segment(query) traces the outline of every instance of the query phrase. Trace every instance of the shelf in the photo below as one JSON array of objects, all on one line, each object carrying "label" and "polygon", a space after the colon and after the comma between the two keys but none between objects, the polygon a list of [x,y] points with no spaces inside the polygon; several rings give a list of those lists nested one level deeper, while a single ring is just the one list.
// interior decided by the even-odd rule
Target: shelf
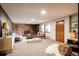
[{"label": "shelf", "polygon": [[70,27],[70,29],[78,29],[78,27]]},{"label": "shelf", "polygon": [[79,21],[71,21],[71,23],[77,22]]},{"label": "shelf", "polygon": [[78,53],[74,52],[71,52],[76,56],[78,56]]}]

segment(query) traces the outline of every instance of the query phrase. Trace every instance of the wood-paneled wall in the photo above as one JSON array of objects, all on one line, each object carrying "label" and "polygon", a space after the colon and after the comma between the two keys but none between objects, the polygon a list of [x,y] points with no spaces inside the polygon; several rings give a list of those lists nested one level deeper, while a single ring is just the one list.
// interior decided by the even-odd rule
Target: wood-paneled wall
[{"label": "wood-paneled wall", "polygon": [[28,31],[32,33],[36,32],[35,28],[36,30],[37,28],[37,26],[35,25],[23,24],[13,24],[13,31],[18,34],[24,35],[25,34],[23,33]]}]

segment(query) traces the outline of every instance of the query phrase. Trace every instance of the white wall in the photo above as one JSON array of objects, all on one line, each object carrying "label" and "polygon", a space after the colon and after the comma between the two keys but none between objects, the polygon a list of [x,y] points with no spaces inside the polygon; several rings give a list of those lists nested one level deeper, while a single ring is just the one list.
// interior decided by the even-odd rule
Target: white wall
[{"label": "white wall", "polygon": [[[64,40],[65,44],[66,42],[69,37],[68,33],[69,35],[69,17],[66,17],[59,19],[49,22],[43,24],[50,24],[51,26],[51,30],[50,34],[47,34],[48,38],[54,40],[56,40],[56,21],[63,20],[64,20]],[[40,26],[42,25],[41,23]],[[41,30],[41,29],[40,28],[40,30]]]}]

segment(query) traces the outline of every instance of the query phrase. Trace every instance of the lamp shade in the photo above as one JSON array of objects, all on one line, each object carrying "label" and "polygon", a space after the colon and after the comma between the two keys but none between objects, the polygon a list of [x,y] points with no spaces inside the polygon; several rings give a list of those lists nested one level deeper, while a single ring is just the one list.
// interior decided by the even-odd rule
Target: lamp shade
[{"label": "lamp shade", "polygon": [[2,29],[3,28],[5,30],[9,30],[9,25],[7,23],[3,23]]}]

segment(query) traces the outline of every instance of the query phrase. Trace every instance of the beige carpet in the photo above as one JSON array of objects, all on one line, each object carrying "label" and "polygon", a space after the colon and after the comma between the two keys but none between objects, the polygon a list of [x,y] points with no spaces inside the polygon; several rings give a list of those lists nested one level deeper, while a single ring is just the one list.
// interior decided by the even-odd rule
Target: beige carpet
[{"label": "beige carpet", "polygon": [[35,42],[27,43],[26,41],[22,41],[15,43],[13,52],[9,54],[6,55],[8,56],[47,56],[44,52],[46,48],[50,45],[54,43],[56,43],[56,41],[46,39],[42,39],[42,41],[40,42]]}]

